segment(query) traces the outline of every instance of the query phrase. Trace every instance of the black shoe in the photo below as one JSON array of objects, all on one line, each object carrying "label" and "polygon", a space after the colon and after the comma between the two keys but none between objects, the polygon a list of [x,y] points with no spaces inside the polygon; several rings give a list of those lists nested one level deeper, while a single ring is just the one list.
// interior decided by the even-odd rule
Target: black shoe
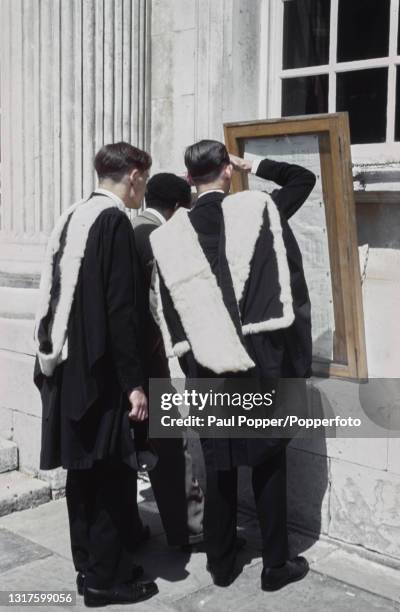
[{"label": "black shoe", "polygon": [[235,569],[227,572],[225,571],[215,571],[211,570],[208,562],[206,568],[210,574],[212,578],[214,585],[221,587],[227,587],[231,585],[237,577],[239,575],[239,571]]},{"label": "black shoe", "polygon": [[290,583],[298,581],[305,577],[309,570],[309,565],[306,559],[301,556],[299,556],[292,560],[288,560],[282,567],[274,568],[264,568],[261,575],[261,588],[265,591],[275,591],[280,589]]},{"label": "black shoe", "polygon": [[[85,576],[82,572],[78,572],[76,580],[77,590],[78,594],[82,596],[84,593],[84,586]],[[139,579],[143,576],[144,572],[144,570],[142,566],[138,565],[135,564],[132,569],[132,580],[135,581]]]},{"label": "black shoe", "polygon": [[139,581],[120,585],[109,589],[96,589],[84,586],[84,602],[87,607],[100,607],[112,604],[130,604],[146,600],[152,597],[158,593],[158,588],[155,582],[148,581],[143,583]]}]

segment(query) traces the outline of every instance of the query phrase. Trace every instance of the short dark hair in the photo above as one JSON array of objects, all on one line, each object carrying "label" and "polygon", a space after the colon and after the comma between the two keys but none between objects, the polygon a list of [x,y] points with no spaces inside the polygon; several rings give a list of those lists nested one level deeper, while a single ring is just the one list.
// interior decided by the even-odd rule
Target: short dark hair
[{"label": "short dark hair", "polygon": [[171,173],[158,173],[151,177],[147,184],[145,198],[147,206],[162,209],[173,209],[177,203],[185,206],[189,206],[191,202],[191,190],[190,186],[186,180]]},{"label": "short dark hair", "polygon": [[104,145],[96,154],[94,162],[94,166],[99,179],[109,178],[116,182],[120,181],[128,173],[136,168],[142,172],[150,168],[152,161],[151,156],[146,152],[137,148],[130,144],[125,142],[116,143]]},{"label": "short dark hair", "polygon": [[202,140],[188,147],[185,152],[184,160],[189,174],[192,180],[195,185],[211,182],[217,178],[224,166],[228,165],[230,162],[229,154],[224,144],[218,141],[212,140]]}]

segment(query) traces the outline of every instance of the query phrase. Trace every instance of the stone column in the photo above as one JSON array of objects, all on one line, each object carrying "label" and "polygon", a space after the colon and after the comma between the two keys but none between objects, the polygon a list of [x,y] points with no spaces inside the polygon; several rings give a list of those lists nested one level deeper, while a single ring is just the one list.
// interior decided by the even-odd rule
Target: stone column
[{"label": "stone column", "polygon": [[92,189],[94,182],[92,163],[94,151],[104,143],[124,139],[143,147],[146,141],[146,120],[145,111],[146,85],[146,0],[0,0],[1,46],[1,202],[0,235],[0,274],[5,282],[12,275],[23,275],[26,281],[38,274],[47,237],[61,211]]},{"label": "stone column", "polygon": [[95,151],[104,143],[123,139],[142,147],[147,147],[147,57],[148,0],[0,0],[1,106],[1,193],[0,218],[0,436],[12,437],[18,443],[21,469],[36,471],[38,467],[41,411],[39,397],[32,383],[33,359],[33,324],[39,276],[48,235],[61,212],[72,203],[93,190],[95,179],[92,165]]}]

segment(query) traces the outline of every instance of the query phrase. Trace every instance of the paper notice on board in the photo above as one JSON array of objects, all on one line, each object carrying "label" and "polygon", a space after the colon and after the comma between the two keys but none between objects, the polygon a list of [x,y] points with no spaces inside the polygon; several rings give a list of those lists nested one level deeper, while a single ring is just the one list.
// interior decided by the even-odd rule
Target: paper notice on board
[{"label": "paper notice on board", "polygon": [[[283,161],[300,165],[312,171],[316,176],[316,185],[308,199],[290,221],[290,225],[298,242],[302,254],[305,276],[309,290],[312,309],[312,324],[313,356],[325,360],[332,360],[333,353],[334,316],[330,265],[325,210],[322,187],[318,137],[314,135],[297,135],[290,136],[250,139],[244,141],[244,157],[251,160],[269,158],[276,161]],[[261,179],[253,175],[249,175],[249,188],[262,190],[269,192],[281,187],[272,182]]]}]

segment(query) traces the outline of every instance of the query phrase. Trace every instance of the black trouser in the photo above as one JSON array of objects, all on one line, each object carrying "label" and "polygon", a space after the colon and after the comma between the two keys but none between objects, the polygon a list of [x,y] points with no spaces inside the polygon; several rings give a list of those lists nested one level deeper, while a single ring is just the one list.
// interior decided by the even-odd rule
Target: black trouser
[{"label": "black trouser", "polygon": [[[253,467],[252,480],[253,489],[262,539],[262,554],[264,567],[271,567],[281,565],[287,560],[288,552],[286,513],[286,451],[283,449],[263,463]],[[237,467],[229,470],[215,470],[206,468],[207,472],[207,487],[205,499],[204,527],[208,562],[211,569],[216,572],[229,572],[233,570],[235,562],[235,551],[237,516]]]},{"label": "black trouser", "polygon": [[107,588],[127,581],[131,578],[134,561],[134,552],[141,523],[139,518],[136,498],[137,492],[137,472],[121,462],[97,461],[91,469],[67,470],[66,494],[70,528],[71,546],[75,570],[85,573],[87,586],[95,588]]},{"label": "black trouser", "polygon": [[203,512],[204,502],[202,490],[197,482],[193,478],[191,457],[187,447],[187,440],[182,438],[155,439],[151,441],[158,455],[158,462],[155,468],[148,473],[169,546],[183,545],[196,542],[203,539]]}]

